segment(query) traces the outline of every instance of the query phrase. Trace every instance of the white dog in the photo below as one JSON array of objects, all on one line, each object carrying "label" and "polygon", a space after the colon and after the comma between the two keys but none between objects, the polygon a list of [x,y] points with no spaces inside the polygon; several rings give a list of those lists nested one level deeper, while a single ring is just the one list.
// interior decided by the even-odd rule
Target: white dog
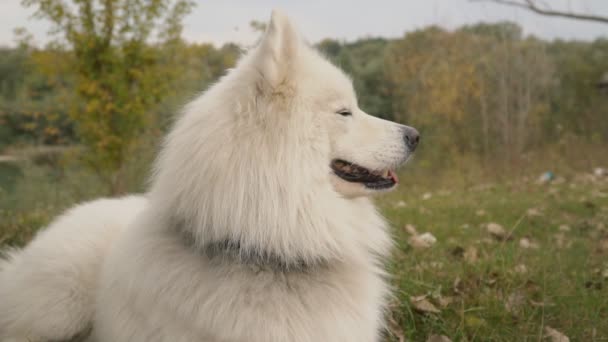
[{"label": "white dog", "polygon": [[209,90],[187,106],[166,139],[156,165],[152,186],[146,196],[94,201],[72,209],[39,234],[25,250],[9,252],[0,267],[0,341],[43,341],[82,338],[103,342],[270,341],[379,341],[388,290],[381,262],[391,245],[386,225],[368,197],[373,194],[394,188],[398,181],[393,170],[408,159],[418,143],[418,133],[413,128],[375,118],[359,110],[351,80],[303,41],[284,15],[274,12],[262,41],[239,61],[238,65]]}]

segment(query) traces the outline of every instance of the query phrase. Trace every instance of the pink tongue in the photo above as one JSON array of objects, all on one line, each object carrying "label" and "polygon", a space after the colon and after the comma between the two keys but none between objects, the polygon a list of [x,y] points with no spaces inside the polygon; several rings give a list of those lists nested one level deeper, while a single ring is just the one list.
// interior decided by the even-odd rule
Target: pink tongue
[{"label": "pink tongue", "polygon": [[389,177],[396,183],[400,182],[399,181],[397,174],[391,170],[389,170],[388,173]]}]

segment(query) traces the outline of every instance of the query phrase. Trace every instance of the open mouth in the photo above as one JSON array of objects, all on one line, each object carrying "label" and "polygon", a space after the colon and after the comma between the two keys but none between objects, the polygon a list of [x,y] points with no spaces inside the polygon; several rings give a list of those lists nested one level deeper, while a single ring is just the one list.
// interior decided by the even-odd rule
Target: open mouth
[{"label": "open mouth", "polygon": [[373,171],[353,163],[338,159],[336,159],[331,162],[331,167],[335,174],[342,179],[348,182],[364,184],[363,185],[368,188],[377,190],[388,189],[394,186],[398,183],[398,178],[395,172],[391,170]]}]

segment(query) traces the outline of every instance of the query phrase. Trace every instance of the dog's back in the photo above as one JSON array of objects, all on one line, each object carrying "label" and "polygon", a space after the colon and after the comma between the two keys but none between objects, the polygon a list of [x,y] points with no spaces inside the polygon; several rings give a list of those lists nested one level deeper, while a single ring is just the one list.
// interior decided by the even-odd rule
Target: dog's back
[{"label": "dog's back", "polygon": [[83,204],[73,208],[57,219],[47,228],[41,231],[24,250],[9,250],[5,252],[4,260],[0,260],[0,341],[33,341],[66,340],[87,332],[94,312],[95,290],[97,285],[99,270],[109,246],[114,239],[134,218],[145,207],[146,201],[143,197],[132,196],[119,199],[103,199]]}]

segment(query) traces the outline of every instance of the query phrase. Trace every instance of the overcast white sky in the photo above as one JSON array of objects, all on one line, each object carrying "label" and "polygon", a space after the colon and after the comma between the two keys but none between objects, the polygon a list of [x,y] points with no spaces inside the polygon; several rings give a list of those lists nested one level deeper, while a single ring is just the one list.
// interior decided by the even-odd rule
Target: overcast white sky
[{"label": "overcast white sky", "polygon": [[[591,40],[601,36],[608,37],[608,25],[564,19],[544,17],[522,10],[489,3],[471,2],[467,0],[377,0],[373,1],[341,0],[325,1],[321,0],[291,1],[265,0],[218,0],[214,1],[200,1],[193,13],[186,18],[184,35],[187,40],[220,44],[230,41],[248,45],[254,41],[255,36],[249,27],[249,22],[254,19],[264,21],[268,19],[272,8],[279,8],[286,12],[310,41],[315,42],[327,37],[348,40],[369,36],[398,37],[407,32],[430,25],[438,25],[448,28],[454,28],[462,25],[481,21],[490,22],[505,20],[515,21],[524,27],[525,32],[549,39],[558,38]],[[46,33],[48,26],[44,23],[30,17],[33,11],[22,7],[19,0],[0,0],[0,45],[13,45],[14,41],[13,29],[17,27],[25,27],[33,34],[37,43],[45,43],[48,39]],[[608,0],[545,0],[552,8],[604,15],[608,17]]]}]

